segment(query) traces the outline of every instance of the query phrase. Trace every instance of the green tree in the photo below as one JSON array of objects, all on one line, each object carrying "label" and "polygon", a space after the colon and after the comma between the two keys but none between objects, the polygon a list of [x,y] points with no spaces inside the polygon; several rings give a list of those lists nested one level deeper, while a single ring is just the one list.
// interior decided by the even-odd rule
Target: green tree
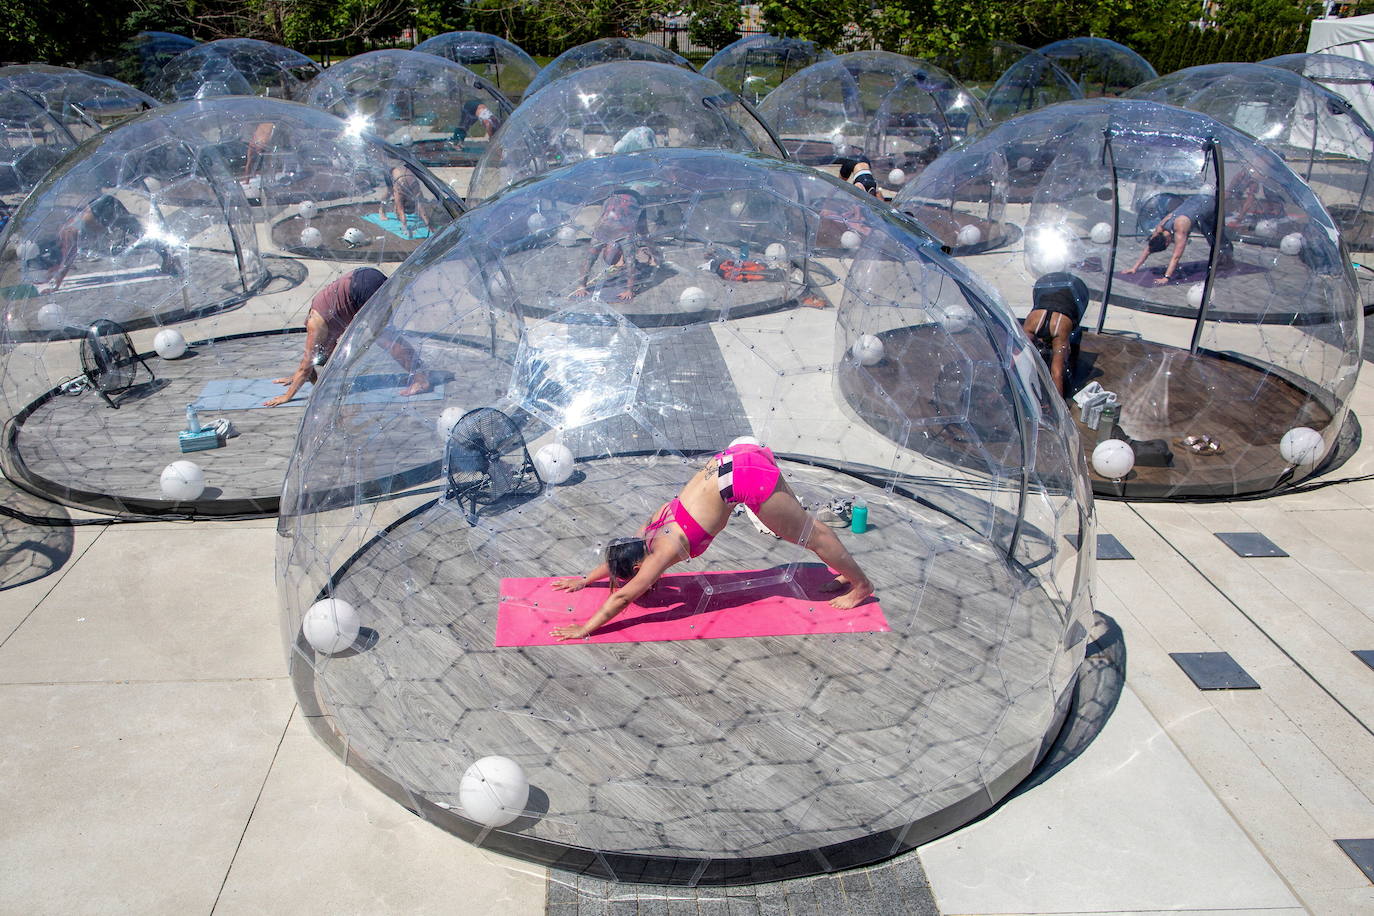
[{"label": "green tree", "polygon": [[693,43],[718,50],[733,42],[739,37],[743,19],[742,11],[737,0],[690,0],[687,7],[689,17],[688,36]]}]

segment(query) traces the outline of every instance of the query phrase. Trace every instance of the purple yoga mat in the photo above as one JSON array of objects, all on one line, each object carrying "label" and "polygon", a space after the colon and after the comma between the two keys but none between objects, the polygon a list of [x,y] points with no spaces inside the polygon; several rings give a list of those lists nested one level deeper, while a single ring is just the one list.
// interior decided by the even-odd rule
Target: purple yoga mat
[{"label": "purple yoga mat", "polygon": [[[1204,279],[1207,272],[1208,262],[1204,260],[1181,262],[1171,281],[1166,285],[1170,286],[1195,283]],[[1163,276],[1166,266],[1145,266],[1133,274],[1123,274],[1120,270],[1114,276],[1119,280],[1141,287],[1154,287],[1156,279]],[[1223,278],[1248,275],[1265,271],[1264,267],[1236,261],[1226,268],[1218,268],[1215,277]]]}]

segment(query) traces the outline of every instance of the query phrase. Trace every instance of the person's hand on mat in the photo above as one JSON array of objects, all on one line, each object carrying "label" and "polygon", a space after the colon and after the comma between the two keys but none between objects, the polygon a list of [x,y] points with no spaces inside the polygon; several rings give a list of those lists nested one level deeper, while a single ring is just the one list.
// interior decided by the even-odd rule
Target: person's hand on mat
[{"label": "person's hand on mat", "polygon": [[574,626],[566,626],[558,627],[551,631],[551,635],[557,638],[561,641],[566,640],[586,638],[590,633],[591,629],[584,625],[578,625]]},{"label": "person's hand on mat", "polygon": [[1155,285],[1164,285],[1170,283],[1172,278],[1166,275],[1155,279]]},{"label": "person's hand on mat", "polygon": [[579,286],[570,294],[571,298],[577,298],[579,299],[589,297],[589,292],[586,286]]},{"label": "person's hand on mat", "polygon": [[433,385],[427,373],[423,371],[418,371],[412,374],[410,384],[399,392],[399,396],[406,397],[413,396],[431,391],[433,389]]},{"label": "person's hand on mat", "polygon": [[558,580],[552,583],[552,588],[559,591],[571,592],[575,592],[585,588],[588,583],[585,577],[573,577]]}]

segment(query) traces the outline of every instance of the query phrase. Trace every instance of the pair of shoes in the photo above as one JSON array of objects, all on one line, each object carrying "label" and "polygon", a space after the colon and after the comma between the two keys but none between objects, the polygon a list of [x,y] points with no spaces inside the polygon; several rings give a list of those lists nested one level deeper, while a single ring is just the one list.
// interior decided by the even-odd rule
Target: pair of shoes
[{"label": "pair of shoes", "polygon": [[852,517],[852,499],[836,498],[828,501],[815,512],[816,520],[830,527],[839,528],[849,527]]},{"label": "pair of shoes", "polygon": [[239,433],[230,420],[226,418],[221,418],[208,425],[216,431],[220,439],[226,440],[238,436]]},{"label": "pair of shoes", "polygon": [[1182,446],[1194,454],[1206,456],[1220,454],[1223,450],[1221,443],[1209,435],[1189,435],[1179,441]]}]

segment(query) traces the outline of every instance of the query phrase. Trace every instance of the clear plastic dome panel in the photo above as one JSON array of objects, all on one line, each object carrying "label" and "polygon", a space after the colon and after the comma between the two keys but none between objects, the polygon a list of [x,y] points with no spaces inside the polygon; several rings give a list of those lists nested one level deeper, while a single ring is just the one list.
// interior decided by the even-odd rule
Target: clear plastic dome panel
[{"label": "clear plastic dome panel", "polygon": [[170,60],[148,87],[149,94],[165,102],[232,95],[256,95],[279,99],[299,100],[310,80],[320,73],[320,67],[310,58],[292,49],[253,39],[234,38],[217,40],[193,47]]},{"label": "clear plastic dome panel", "polygon": [[540,66],[531,56],[514,44],[498,36],[472,31],[447,32],[430,38],[415,46],[415,52],[434,54],[462,65],[492,85],[506,98],[516,103],[523,97],[529,84],[539,74]]},{"label": "clear plastic dome panel", "polygon": [[[283,630],[295,685],[325,741],[373,781],[447,828],[492,848],[625,880],[707,883],[810,873],[885,857],[990,804],[1030,769],[1057,724],[1083,652],[1089,600],[1091,503],[1076,435],[1030,346],[1000,302],[903,217],[847,185],[782,160],[729,153],[661,149],[584,161],[521,184],[462,216],[454,230],[401,267],[344,336],[309,406],[284,492],[279,561]],[[725,513],[707,552],[681,565],[591,641],[557,645],[548,630],[586,618],[609,594],[602,584],[546,599],[527,590],[597,566],[609,541],[649,520],[708,460],[742,435],[767,445],[786,483],[770,497],[797,511],[794,531],[762,504],[758,524]],[[804,543],[838,543],[877,586],[877,601],[850,609],[882,623],[815,624],[835,611],[813,587],[829,577]],[[353,398],[373,374],[394,370],[390,346],[404,339],[443,386],[440,399],[393,398],[360,417]],[[463,773],[500,765],[521,789],[499,805],[465,791]],[[739,632],[760,600],[795,608],[797,622]],[[645,613],[672,633],[635,635]],[[521,637],[506,628],[546,615]]]},{"label": "clear plastic dome panel", "polygon": [[478,164],[472,176],[469,199],[482,200],[518,181],[584,159],[661,147],[759,152],[785,159],[782,149],[763,121],[733,93],[699,74],[653,62],[627,61],[591,67],[570,75],[521,106]]},{"label": "clear plastic dome panel", "polygon": [[743,37],[718,51],[702,68],[702,74],[741,96],[752,105],[758,105],[766,95],[791,76],[814,63],[831,59],[836,55],[813,42],[764,34],[756,34]]},{"label": "clear plastic dome panel", "polygon": [[[1219,495],[1265,491],[1312,473],[1316,461],[1293,462],[1280,443],[1292,429],[1315,430],[1325,456],[1339,432],[1359,360],[1360,302],[1337,229],[1310,189],[1277,155],[1246,135],[1200,114],[1143,102],[1069,103],[1019,117],[940,160],[893,203],[926,222],[972,271],[1007,294],[1021,316],[1041,307],[1042,286],[1057,277],[1083,283],[1084,299],[1063,312],[1078,324],[1069,352],[1064,394],[1110,392],[1120,409],[1116,423],[1077,411],[1087,450],[1110,437],[1130,444],[1136,464],[1095,481],[1100,492],[1148,497]],[[983,216],[1000,205],[1002,221]]]},{"label": "clear plastic dome panel", "polygon": [[0,68],[0,83],[29,94],[40,102],[79,140],[83,140],[117,121],[157,106],[156,100],[131,86],[110,78],[72,69],[38,64]]},{"label": "clear plastic dome panel", "polygon": [[304,101],[349,121],[355,128],[371,133],[407,151],[428,167],[455,169],[474,165],[487,149],[494,134],[511,114],[513,106],[495,87],[462,66],[434,55],[401,50],[368,52],[330,67],[310,84]]},{"label": "clear plastic dome panel", "polygon": [[17,205],[76,144],[75,138],[51,113],[26,93],[0,87],[0,199],[7,209]]},{"label": "clear plastic dome panel", "polygon": [[696,72],[691,63],[681,56],[664,48],[635,39],[623,38],[605,38],[585,43],[568,49],[545,66],[526,88],[524,95],[528,98],[551,83],[577,71],[600,64],[621,61],[643,61],[667,64]]}]

